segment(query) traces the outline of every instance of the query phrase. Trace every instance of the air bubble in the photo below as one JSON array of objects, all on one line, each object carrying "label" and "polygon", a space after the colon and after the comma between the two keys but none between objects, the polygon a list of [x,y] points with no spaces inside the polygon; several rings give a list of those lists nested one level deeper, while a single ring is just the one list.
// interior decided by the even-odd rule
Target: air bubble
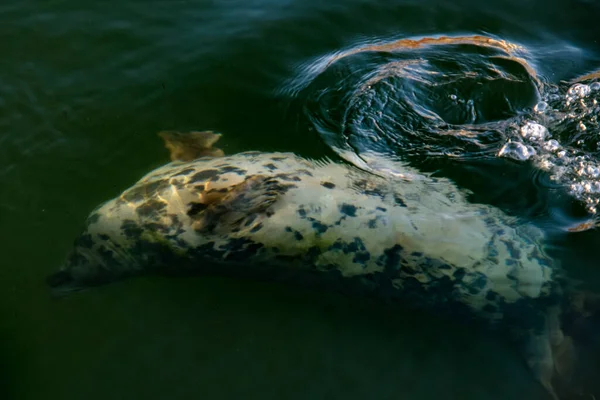
[{"label": "air bubble", "polygon": [[585,190],[586,188],[587,193],[594,194],[600,193],[600,182],[596,181],[587,181],[584,185]]},{"label": "air bubble", "polygon": [[537,123],[528,122],[520,128],[520,133],[523,138],[536,141],[544,139],[548,134],[547,128]]},{"label": "air bubble", "polygon": [[546,158],[543,158],[538,161],[538,167],[543,170],[549,171],[554,166],[550,160]]},{"label": "air bubble", "polygon": [[545,150],[550,152],[554,152],[560,148],[560,145],[558,141],[553,139],[550,140],[544,143],[544,148]]},{"label": "air bubble", "polygon": [[561,99],[561,96],[557,94],[552,94],[548,96],[548,100],[551,101],[557,101]]},{"label": "air bubble", "polygon": [[573,193],[577,195],[581,195],[579,194],[583,193],[583,187],[581,183],[575,183],[570,185],[570,189],[571,193]]},{"label": "air bubble", "polygon": [[536,154],[536,151],[530,146],[525,145],[519,142],[508,142],[499,150],[498,156],[503,157],[509,158],[521,161],[527,160]]},{"label": "air bubble", "polygon": [[583,84],[579,84],[579,83],[570,87],[567,92],[567,96],[573,98],[582,98],[590,94],[591,91],[590,86]]},{"label": "air bubble", "polygon": [[600,90],[600,82],[595,82],[593,83],[589,86],[592,91],[596,91]]},{"label": "air bubble", "polygon": [[548,105],[546,102],[542,101],[538,103],[537,103],[534,108],[534,111],[538,113],[543,113],[547,110],[548,106]]},{"label": "air bubble", "polygon": [[593,167],[595,166],[588,165],[585,170],[585,173],[589,176],[593,178],[598,178],[600,175],[600,169],[597,167]]},{"label": "air bubble", "polygon": [[457,100],[457,96],[454,94],[453,94],[449,96],[452,101],[456,101]]}]

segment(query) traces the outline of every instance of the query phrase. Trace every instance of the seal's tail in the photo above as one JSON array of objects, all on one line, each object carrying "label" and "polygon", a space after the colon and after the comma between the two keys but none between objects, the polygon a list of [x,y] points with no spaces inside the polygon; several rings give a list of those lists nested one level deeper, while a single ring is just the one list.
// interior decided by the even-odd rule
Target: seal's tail
[{"label": "seal's tail", "polygon": [[600,296],[579,292],[568,298],[563,307],[556,306],[549,309],[545,314],[545,327],[541,329],[531,330],[525,334],[523,344],[527,362],[541,384],[555,400],[588,399],[600,398]]},{"label": "seal's tail", "polygon": [[562,328],[564,333],[563,348],[554,349],[555,369],[555,375],[559,379],[555,379],[554,385],[559,396],[566,399],[579,398],[600,399],[600,295],[584,292],[576,292],[570,299],[570,307],[563,313],[562,322]]}]

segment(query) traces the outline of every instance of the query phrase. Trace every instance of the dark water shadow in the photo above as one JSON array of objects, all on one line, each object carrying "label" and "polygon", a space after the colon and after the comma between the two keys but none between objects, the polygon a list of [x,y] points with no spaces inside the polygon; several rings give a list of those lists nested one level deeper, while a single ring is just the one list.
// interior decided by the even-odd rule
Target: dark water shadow
[{"label": "dark water shadow", "polygon": [[464,326],[373,301],[276,285],[212,278],[136,279],[51,302],[49,309],[57,323],[45,333],[53,346],[40,352],[40,376],[32,376],[30,385],[17,387],[21,398],[101,399],[112,398],[186,399],[199,396],[212,399],[372,399],[427,399],[450,398],[473,399],[545,399],[545,395],[514,350],[500,338],[488,336]]}]

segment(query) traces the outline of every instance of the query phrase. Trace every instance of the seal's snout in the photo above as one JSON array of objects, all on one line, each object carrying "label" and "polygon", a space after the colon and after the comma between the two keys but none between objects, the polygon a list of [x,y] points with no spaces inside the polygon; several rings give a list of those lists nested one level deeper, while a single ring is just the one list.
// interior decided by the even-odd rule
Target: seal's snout
[{"label": "seal's snout", "polygon": [[57,297],[62,297],[74,292],[79,291],[84,289],[73,277],[69,270],[61,270],[57,272],[50,275],[45,279],[46,283],[50,289],[52,296]]},{"label": "seal's snout", "polygon": [[46,277],[46,282],[54,295],[62,295],[107,283],[116,279],[120,276],[120,261],[117,253],[111,250],[116,246],[108,235],[103,233],[90,232],[89,226],[75,241],[72,250],[59,270]]},{"label": "seal's snout", "polygon": [[54,296],[60,297],[72,292],[81,290],[87,285],[85,275],[81,273],[89,270],[89,258],[84,256],[80,249],[76,246],[73,250],[68,258],[58,271],[51,274],[46,277],[45,281]]},{"label": "seal's snout", "polygon": [[73,280],[71,275],[68,271],[62,270],[50,275],[46,279],[46,283],[49,287],[53,289],[62,287],[69,284],[73,284]]}]

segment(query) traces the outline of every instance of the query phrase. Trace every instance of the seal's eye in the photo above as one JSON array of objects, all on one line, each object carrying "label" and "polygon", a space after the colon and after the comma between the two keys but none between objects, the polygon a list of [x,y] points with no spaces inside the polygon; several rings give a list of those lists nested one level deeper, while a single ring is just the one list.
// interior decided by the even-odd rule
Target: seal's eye
[{"label": "seal's eye", "polygon": [[206,204],[196,202],[192,202],[191,204],[190,202],[190,208],[187,212],[187,215],[191,217],[192,216],[196,215],[208,207],[207,206]]}]

